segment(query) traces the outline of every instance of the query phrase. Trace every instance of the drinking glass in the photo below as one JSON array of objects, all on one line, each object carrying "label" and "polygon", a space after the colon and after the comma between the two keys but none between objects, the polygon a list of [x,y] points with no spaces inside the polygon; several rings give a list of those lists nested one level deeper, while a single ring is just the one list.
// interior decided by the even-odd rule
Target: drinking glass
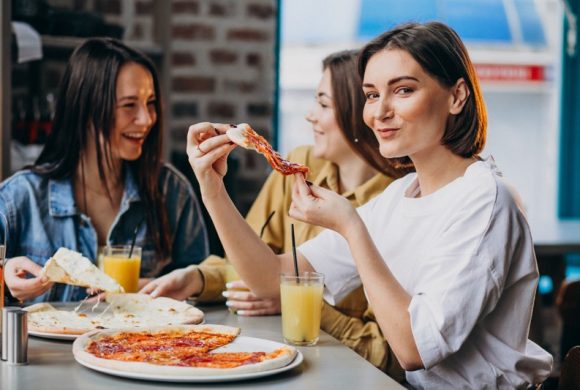
[{"label": "drinking glass", "polygon": [[298,275],[292,274],[282,274],[280,281],[281,311],[282,317],[282,330],[284,339],[288,343],[300,346],[311,346],[317,344],[319,337],[320,323],[322,303],[324,275],[313,272],[305,272]]},{"label": "drinking glass", "polygon": [[114,245],[105,247],[103,261],[103,271],[117,281],[124,289],[128,293],[133,293],[138,291],[138,286],[140,271],[142,248],[138,246],[134,246],[131,254],[131,245]]}]

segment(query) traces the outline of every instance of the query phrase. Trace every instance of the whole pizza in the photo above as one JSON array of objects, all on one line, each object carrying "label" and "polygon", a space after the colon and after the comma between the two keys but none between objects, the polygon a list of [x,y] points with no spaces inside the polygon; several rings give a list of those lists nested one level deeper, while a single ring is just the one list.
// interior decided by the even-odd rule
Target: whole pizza
[{"label": "whole pizza", "polygon": [[235,341],[239,334],[239,328],[221,325],[183,325],[152,327],[146,329],[108,330],[91,332],[77,339],[73,345],[73,354],[78,362],[91,368],[99,367],[119,371],[159,375],[190,376],[233,375],[266,371],[286,366],[294,359],[297,353],[295,348],[280,344],[279,348],[268,350],[241,350],[235,347]]}]

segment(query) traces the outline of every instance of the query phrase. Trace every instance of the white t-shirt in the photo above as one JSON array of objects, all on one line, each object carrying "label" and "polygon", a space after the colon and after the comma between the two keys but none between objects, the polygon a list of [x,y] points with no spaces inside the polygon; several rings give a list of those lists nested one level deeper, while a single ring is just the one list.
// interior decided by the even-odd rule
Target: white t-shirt
[{"label": "white t-shirt", "polygon": [[[543,381],[551,372],[552,356],[527,339],[538,276],[533,244],[528,225],[508,185],[502,180],[493,163],[488,160],[475,162],[469,166],[464,175],[429,196],[417,198],[419,191],[416,174],[410,174],[394,182],[380,195],[357,210],[365,223],[375,244],[390,270],[412,298],[409,308],[413,335],[425,369],[406,373],[408,382],[416,388],[516,388]],[[325,275],[325,299],[332,304],[339,301],[361,283],[346,240],[335,232],[327,230],[298,248],[317,271]]]}]

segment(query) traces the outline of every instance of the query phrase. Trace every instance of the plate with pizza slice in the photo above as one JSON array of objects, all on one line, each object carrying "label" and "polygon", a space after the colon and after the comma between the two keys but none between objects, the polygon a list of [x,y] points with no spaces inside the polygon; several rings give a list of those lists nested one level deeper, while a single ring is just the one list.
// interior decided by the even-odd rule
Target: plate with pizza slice
[{"label": "plate with pizza slice", "polygon": [[292,369],[302,364],[303,356],[296,348],[280,343],[259,338],[239,336],[239,328],[221,325],[206,324],[200,325],[159,326],[140,329],[113,329],[93,331],[77,338],[73,344],[73,356],[79,364],[97,371],[112,375],[136,379],[173,382],[214,382],[237,381],[271,375]]},{"label": "plate with pizza slice", "polygon": [[204,313],[190,304],[165,297],[154,298],[148,295],[132,293],[106,293],[104,301],[96,304],[87,302],[78,304],[76,308],[69,303],[65,304],[59,304],[41,303],[32,305],[26,308],[28,312],[28,333],[33,336],[63,340],[74,340],[80,335],[97,329],[126,328],[184,324],[200,324],[204,318]]}]

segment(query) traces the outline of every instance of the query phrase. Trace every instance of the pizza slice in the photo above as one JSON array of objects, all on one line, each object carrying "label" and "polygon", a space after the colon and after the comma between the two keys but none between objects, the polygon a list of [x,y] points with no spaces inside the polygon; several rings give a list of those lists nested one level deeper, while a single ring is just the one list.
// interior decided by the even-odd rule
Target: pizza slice
[{"label": "pizza slice", "polygon": [[242,123],[227,130],[226,134],[231,141],[247,149],[252,149],[265,156],[272,168],[284,175],[289,175],[297,173],[302,173],[306,175],[309,171],[308,167],[301,164],[291,162],[281,157],[279,153],[275,151],[265,138],[261,136],[246,123]]},{"label": "pizza slice", "polygon": [[122,286],[112,278],[99,269],[87,258],[80,253],[64,248],[60,248],[47,262],[43,268],[41,275],[47,277],[49,281],[97,289],[108,292],[124,292]]}]

